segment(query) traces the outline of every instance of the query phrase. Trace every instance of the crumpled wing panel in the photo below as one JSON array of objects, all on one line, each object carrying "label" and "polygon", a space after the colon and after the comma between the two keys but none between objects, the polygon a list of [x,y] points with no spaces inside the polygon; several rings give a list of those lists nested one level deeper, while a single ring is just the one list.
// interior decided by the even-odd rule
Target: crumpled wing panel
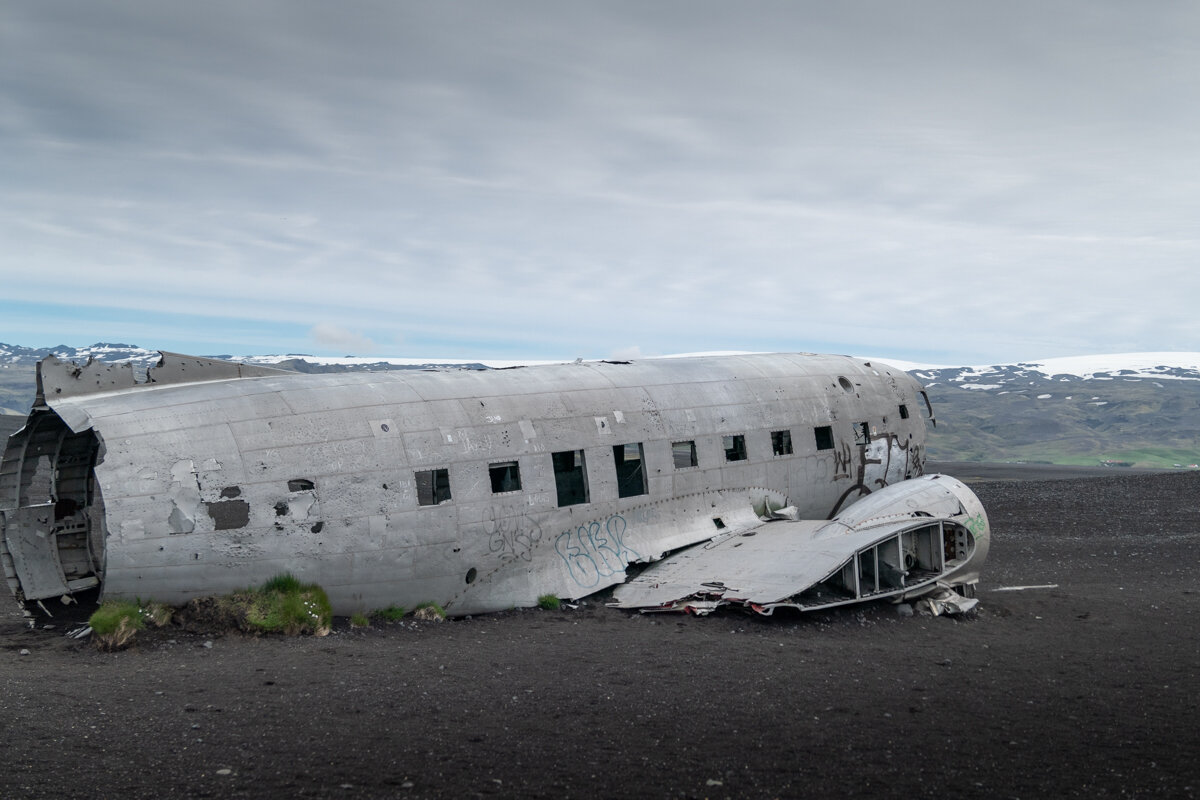
[{"label": "crumpled wing panel", "polygon": [[723,537],[681,551],[649,568],[613,592],[616,607],[650,610],[683,610],[704,614],[723,604],[745,605],[767,615],[780,605],[803,610],[894,596],[911,597],[949,586],[974,582],[978,563],[986,555],[988,535],[986,518],[979,516],[977,499],[964,484],[944,476],[929,476],[887,488],[873,495],[868,513],[847,513],[831,521],[770,521],[751,531]]}]

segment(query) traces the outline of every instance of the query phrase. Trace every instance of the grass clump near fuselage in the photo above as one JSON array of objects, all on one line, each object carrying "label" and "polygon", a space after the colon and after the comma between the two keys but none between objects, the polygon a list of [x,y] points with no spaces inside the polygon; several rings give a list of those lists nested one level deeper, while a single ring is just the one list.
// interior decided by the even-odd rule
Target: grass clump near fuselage
[{"label": "grass clump near fuselage", "polygon": [[139,598],[137,602],[110,600],[103,603],[89,618],[88,623],[95,636],[95,643],[101,650],[112,651],[123,649],[132,643],[137,631],[145,628],[147,623],[157,627],[163,627],[171,621],[172,610],[162,603],[142,602]]},{"label": "grass clump near fuselage", "polygon": [[138,604],[125,601],[106,601],[91,616],[88,622],[94,633],[96,646],[102,650],[120,650],[131,644],[137,631],[146,627]]},{"label": "grass clump near fuselage", "polygon": [[446,616],[444,609],[436,603],[430,601],[421,603],[416,606],[413,613],[414,619],[425,621],[443,621]]},{"label": "grass clump near fuselage", "polygon": [[537,602],[538,607],[544,610],[560,610],[561,606],[561,601],[556,595],[550,594],[546,594],[538,597]]},{"label": "grass clump near fuselage", "polygon": [[250,589],[227,596],[226,600],[238,610],[250,631],[294,635],[307,633],[322,636],[330,632],[332,620],[332,609],[326,592],[317,584],[306,584],[287,572],[271,578],[258,589]]},{"label": "grass clump near fuselage", "polygon": [[362,628],[369,627],[369,618],[365,613],[359,612],[355,612],[350,616],[349,621],[352,628]]},{"label": "grass clump near fuselage", "polygon": [[394,605],[391,605],[385,608],[375,610],[372,614],[372,616],[391,622],[400,621],[405,615],[407,610],[402,607]]}]

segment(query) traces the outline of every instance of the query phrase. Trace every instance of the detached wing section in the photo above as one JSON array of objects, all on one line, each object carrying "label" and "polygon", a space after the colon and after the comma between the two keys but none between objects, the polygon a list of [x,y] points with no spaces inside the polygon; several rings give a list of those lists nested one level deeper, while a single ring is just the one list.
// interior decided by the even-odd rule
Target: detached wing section
[{"label": "detached wing section", "polygon": [[[980,502],[964,484],[945,475],[932,475],[889,486],[864,498],[830,521],[771,521],[753,530],[693,546],[653,565],[613,592],[617,607],[657,611],[688,611],[703,615],[722,605],[743,605],[767,616],[780,607],[808,610],[888,597],[909,598],[974,584],[991,540],[988,522]],[[973,606],[974,602],[958,602],[958,608]]]}]

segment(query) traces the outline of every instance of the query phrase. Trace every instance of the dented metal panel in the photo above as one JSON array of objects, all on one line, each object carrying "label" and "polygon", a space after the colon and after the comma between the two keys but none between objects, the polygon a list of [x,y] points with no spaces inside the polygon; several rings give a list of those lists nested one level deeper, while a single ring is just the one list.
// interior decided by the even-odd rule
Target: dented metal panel
[{"label": "dented metal panel", "polygon": [[61,565],[53,532],[54,504],[40,504],[4,512],[4,528],[8,550],[16,570],[20,575],[25,598],[34,600],[64,595],[70,592]]},{"label": "dented metal panel", "polygon": [[289,373],[275,368],[179,354],[160,351],[161,358],[156,366],[149,368],[145,381],[139,381],[132,363],[114,363],[97,361],[91,358],[83,365],[61,360],[53,355],[39,362],[37,371],[38,405],[45,405],[46,401],[87,394],[116,391],[154,384],[161,385]]}]

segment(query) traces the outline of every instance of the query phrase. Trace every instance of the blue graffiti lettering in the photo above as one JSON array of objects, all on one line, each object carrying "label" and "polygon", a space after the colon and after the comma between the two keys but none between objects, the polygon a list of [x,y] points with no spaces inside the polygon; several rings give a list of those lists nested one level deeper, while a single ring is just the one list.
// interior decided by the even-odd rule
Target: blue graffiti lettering
[{"label": "blue graffiti lettering", "polygon": [[626,520],[618,514],[608,518],[603,525],[598,520],[562,532],[556,539],[554,547],[566,565],[573,580],[582,587],[591,587],[597,585],[602,577],[607,577],[623,571],[626,564],[641,557],[639,554],[624,543],[622,538],[627,528]]}]

